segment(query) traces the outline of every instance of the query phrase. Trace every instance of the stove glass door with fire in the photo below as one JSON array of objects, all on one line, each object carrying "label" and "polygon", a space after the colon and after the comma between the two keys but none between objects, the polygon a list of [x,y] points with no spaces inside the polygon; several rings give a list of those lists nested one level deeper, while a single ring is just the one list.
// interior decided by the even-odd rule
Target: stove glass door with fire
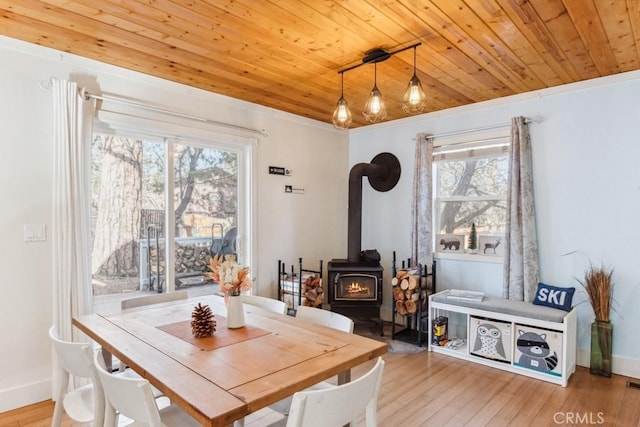
[{"label": "stove glass door with fire", "polygon": [[335,288],[334,290],[335,300],[340,301],[349,301],[353,300],[364,301],[376,301],[378,290],[378,277],[374,275],[364,274],[338,274],[335,281]]}]

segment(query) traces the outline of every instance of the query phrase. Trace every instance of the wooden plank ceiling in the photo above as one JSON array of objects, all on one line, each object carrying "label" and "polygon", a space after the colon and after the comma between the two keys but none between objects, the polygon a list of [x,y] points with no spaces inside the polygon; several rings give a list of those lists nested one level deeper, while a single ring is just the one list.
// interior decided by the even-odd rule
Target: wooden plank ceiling
[{"label": "wooden plank ceiling", "polygon": [[[417,72],[429,100],[425,111],[435,111],[640,68],[640,0],[330,0],[0,0],[0,33],[16,38],[329,123],[341,90],[338,71],[361,62],[365,52],[378,47],[395,50],[421,41],[417,51]],[[408,49],[377,65],[377,84],[385,99],[389,120],[407,117],[399,105],[413,70],[413,51]],[[350,105],[356,127],[367,124],[360,113],[373,84],[373,64],[366,64],[344,74],[344,95]]]}]

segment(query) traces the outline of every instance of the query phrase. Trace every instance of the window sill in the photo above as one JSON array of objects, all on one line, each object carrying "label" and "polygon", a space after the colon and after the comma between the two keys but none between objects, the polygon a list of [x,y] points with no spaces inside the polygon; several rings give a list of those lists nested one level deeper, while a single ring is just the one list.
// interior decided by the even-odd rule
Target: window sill
[{"label": "window sill", "polygon": [[503,264],[503,257],[499,256],[495,256],[478,254],[470,254],[464,253],[460,254],[454,253],[450,253],[434,252],[434,259],[440,259],[453,260],[469,262],[479,262],[486,263]]}]

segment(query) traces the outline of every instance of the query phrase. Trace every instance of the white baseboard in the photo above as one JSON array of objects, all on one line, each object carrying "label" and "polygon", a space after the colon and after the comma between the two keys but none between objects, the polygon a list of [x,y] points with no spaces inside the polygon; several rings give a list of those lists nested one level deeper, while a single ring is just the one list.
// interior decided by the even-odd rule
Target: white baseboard
[{"label": "white baseboard", "polygon": [[[614,354],[612,358],[612,373],[633,378],[640,378],[640,360],[619,356]],[[590,350],[578,349],[577,352],[577,365],[584,367],[589,368],[590,364]]]},{"label": "white baseboard", "polygon": [[0,390],[0,413],[20,408],[29,405],[51,399],[52,395],[52,384],[51,379],[41,381],[24,385],[11,389]]}]

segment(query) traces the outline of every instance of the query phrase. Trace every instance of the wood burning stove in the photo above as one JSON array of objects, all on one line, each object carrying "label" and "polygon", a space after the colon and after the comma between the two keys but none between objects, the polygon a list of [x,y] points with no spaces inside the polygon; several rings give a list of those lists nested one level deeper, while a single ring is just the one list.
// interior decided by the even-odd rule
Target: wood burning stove
[{"label": "wood burning stove", "polygon": [[379,310],[382,303],[382,279],[383,269],[378,262],[358,262],[354,263],[340,259],[334,259],[328,263],[329,283],[329,302],[331,306],[331,310],[352,317],[379,318]]},{"label": "wood burning stove", "polygon": [[331,305],[346,305],[359,304],[380,305],[382,298],[382,275],[383,269],[379,263],[352,263],[347,260],[337,260],[333,259],[329,264],[328,270],[330,275],[329,280],[330,285],[329,292],[329,297]]},{"label": "wood burning stove", "polygon": [[389,153],[381,153],[374,157],[371,163],[358,163],[351,169],[349,179],[348,234],[348,259],[333,259],[328,263],[329,287],[329,302],[331,310],[352,317],[364,317],[380,321],[380,334],[383,335],[382,324],[380,317],[380,307],[382,303],[383,279],[383,269],[380,263],[380,256],[376,250],[361,252],[362,196],[362,177],[367,176],[370,184],[375,190],[383,192],[388,191],[396,185],[400,176],[400,163],[394,155]]},{"label": "wood burning stove", "polygon": [[379,323],[380,336],[383,336],[383,325],[380,315],[380,308],[382,304],[383,278],[383,269],[379,262],[352,262],[342,259],[334,259],[328,263],[328,272],[329,278],[328,287],[329,301],[331,310],[355,319],[363,319]]}]

